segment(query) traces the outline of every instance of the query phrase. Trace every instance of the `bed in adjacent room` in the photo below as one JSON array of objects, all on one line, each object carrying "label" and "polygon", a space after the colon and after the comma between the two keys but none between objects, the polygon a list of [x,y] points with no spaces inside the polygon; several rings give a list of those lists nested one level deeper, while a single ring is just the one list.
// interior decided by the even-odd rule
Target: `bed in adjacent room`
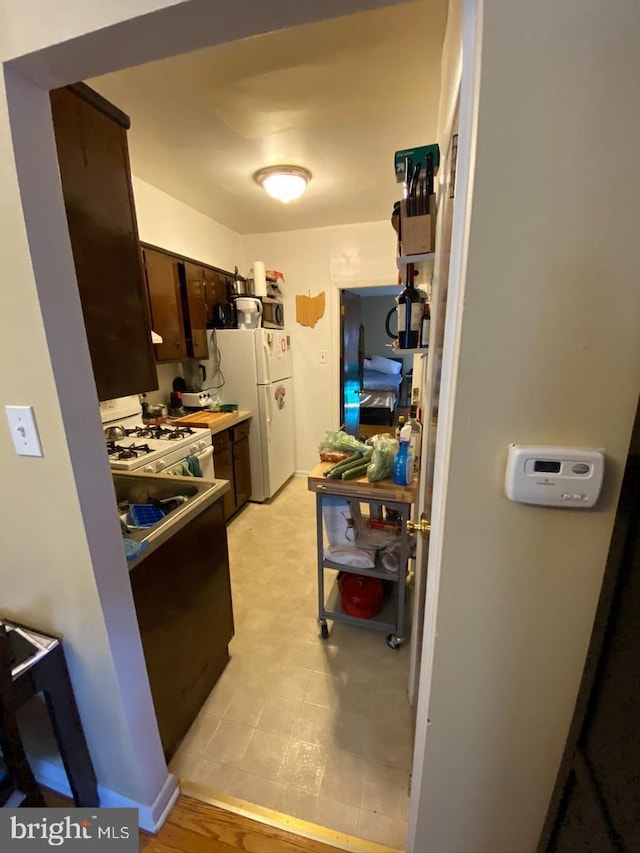
[{"label": "bed in adjacent room", "polygon": [[360,424],[377,424],[392,425],[400,396],[400,389],[402,382],[403,359],[373,356],[369,359],[364,359],[362,382],[362,391],[360,401]]}]

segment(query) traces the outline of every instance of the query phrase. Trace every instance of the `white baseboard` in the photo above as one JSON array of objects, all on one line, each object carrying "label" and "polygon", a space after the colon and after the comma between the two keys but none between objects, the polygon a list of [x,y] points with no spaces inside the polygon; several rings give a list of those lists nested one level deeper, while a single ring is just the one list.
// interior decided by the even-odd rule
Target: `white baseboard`
[{"label": "white baseboard", "polygon": [[[164,823],[179,794],[178,781],[173,774],[169,773],[160,791],[152,804],[141,804],[103,786],[98,785],[98,794],[101,807],[113,808],[120,807],[137,808],[139,813],[139,827],[149,832],[157,833]],[[36,778],[39,783],[67,797],[72,796],[66,772],[62,766],[37,756],[29,755],[29,762]]]}]

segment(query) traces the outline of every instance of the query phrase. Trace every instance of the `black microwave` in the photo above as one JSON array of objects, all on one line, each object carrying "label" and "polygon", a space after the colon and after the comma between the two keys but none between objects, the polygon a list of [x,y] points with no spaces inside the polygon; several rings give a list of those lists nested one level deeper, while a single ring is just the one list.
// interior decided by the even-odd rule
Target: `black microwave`
[{"label": "black microwave", "polygon": [[284,306],[282,300],[271,297],[262,297],[262,324],[263,328],[282,329],[285,327],[284,320]]}]

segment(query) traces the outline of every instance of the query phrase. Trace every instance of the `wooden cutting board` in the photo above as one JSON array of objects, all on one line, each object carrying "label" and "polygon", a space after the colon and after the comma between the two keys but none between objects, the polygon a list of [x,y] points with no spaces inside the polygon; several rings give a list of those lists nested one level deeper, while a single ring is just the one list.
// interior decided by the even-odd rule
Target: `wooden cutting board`
[{"label": "wooden cutting board", "polygon": [[194,427],[208,428],[213,432],[220,432],[250,418],[252,413],[243,411],[227,413],[219,412],[206,412],[196,412],[173,421],[174,424],[182,424]]}]

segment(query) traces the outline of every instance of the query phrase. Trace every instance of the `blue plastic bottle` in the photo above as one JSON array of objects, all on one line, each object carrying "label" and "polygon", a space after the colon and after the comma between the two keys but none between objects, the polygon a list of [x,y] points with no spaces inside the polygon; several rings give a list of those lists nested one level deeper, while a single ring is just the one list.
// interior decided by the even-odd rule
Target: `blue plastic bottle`
[{"label": "blue plastic bottle", "polygon": [[414,457],[411,451],[410,439],[411,437],[411,424],[406,424],[401,430],[399,438],[399,448],[394,460],[393,473],[393,483],[400,486],[408,486],[412,481],[414,469]]}]

